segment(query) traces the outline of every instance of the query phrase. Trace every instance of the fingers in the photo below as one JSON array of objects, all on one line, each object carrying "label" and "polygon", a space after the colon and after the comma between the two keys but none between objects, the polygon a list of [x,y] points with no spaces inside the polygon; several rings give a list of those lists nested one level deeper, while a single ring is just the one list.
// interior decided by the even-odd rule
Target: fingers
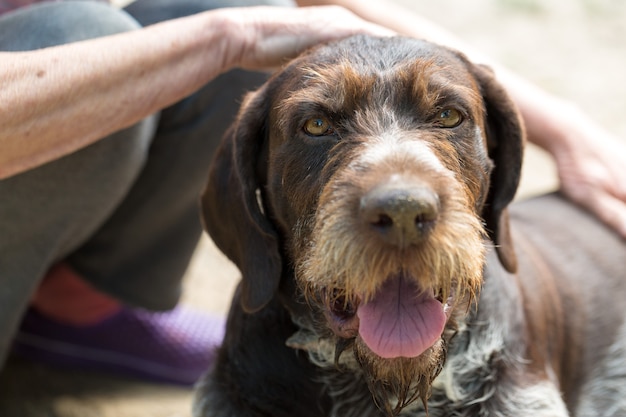
[{"label": "fingers", "polygon": [[562,148],[562,152],[554,155],[556,161],[562,190],[568,198],[587,209],[608,226],[612,228],[626,239],[626,169],[626,143],[591,122],[584,115],[578,120],[582,123],[576,130],[575,140],[570,141],[570,145]]},{"label": "fingers", "polygon": [[232,48],[239,48],[242,52],[238,54],[236,65],[249,69],[271,68],[284,63],[287,58],[291,58],[308,48],[318,44],[360,33],[364,33],[380,36],[393,36],[395,32],[361,19],[346,9],[336,6],[321,6],[301,8],[287,8],[263,6],[240,9],[230,9],[231,17],[236,20],[243,33],[237,34],[237,41]]},{"label": "fingers", "polygon": [[318,6],[303,8],[298,11],[304,15],[308,23],[317,23],[312,26],[312,34],[320,36],[329,40],[343,37],[359,33],[364,33],[376,36],[392,36],[397,33],[389,29],[364,20],[345,8],[332,5],[334,6]]},{"label": "fingers", "polygon": [[611,227],[613,227],[622,237],[626,238],[626,202],[606,194],[601,194],[596,201],[594,211],[597,213],[601,220]]},{"label": "fingers", "polygon": [[583,196],[579,192],[577,196],[568,195],[573,200],[590,211],[608,226],[612,228],[626,240],[626,199],[620,199],[600,189],[595,190]]}]

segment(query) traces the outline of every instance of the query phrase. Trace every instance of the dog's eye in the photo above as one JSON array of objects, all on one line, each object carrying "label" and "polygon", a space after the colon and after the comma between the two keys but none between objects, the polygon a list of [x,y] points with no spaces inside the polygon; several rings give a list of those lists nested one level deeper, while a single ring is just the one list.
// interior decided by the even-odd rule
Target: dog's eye
[{"label": "dog's eye", "polygon": [[328,136],[334,134],[334,131],[329,121],[324,117],[316,117],[307,120],[304,125],[303,129],[308,135],[317,137],[322,136]]},{"label": "dog's eye", "polygon": [[460,111],[455,109],[451,108],[449,109],[445,109],[440,112],[435,123],[437,126],[445,128],[452,128],[460,125],[463,120],[463,117]]}]

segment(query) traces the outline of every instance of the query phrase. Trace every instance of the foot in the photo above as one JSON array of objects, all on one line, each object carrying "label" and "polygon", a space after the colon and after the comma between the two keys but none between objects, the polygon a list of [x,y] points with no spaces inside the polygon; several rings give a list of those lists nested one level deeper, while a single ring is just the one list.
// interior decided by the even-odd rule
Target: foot
[{"label": "foot", "polygon": [[77,369],[103,371],[141,378],[151,381],[188,385],[193,385],[214,361],[216,347],[220,345],[224,334],[224,320],[207,314],[180,307],[168,312],[154,312],[126,307],[111,297],[93,288],[85,281],[66,263],[62,262],[50,269],[37,291],[16,335],[13,352],[30,360]]},{"label": "foot", "polygon": [[170,383],[188,386],[193,385],[210,366],[215,358],[216,348],[222,341],[225,321],[181,307],[168,312],[156,313],[136,309],[124,308],[114,315],[97,324],[78,326],[59,323],[43,315],[33,308],[28,311],[14,340],[13,352],[21,357],[51,365],[82,370],[100,371],[139,378],[152,382]]}]

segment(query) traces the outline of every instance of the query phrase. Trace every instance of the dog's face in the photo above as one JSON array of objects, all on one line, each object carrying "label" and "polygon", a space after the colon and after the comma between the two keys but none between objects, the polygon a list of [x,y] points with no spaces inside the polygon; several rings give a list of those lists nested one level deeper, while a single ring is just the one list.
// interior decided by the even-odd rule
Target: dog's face
[{"label": "dog's face", "polygon": [[[393,413],[416,398],[427,396],[431,382],[444,364],[447,341],[453,332],[456,321],[466,314],[481,287],[486,238],[490,236],[501,248],[499,254],[504,264],[512,271],[516,265],[510,249],[504,208],[512,198],[519,176],[522,132],[516,112],[488,71],[471,64],[457,53],[425,42],[400,38],[382,39],[356,37],[331,45],[323,46],[295,60],[259,90],[247,98],[237,124],[230,135],[219,159],[204,197],[206,225],[219,247],[239,265],[244,275],[242,304],[251,312],[259,308],[277,292],[281,277],[295,277],[297,287],[314,314],[321,335],[333,339],[341,350],[350,347],[378,402]],[[237,209],[243,207],[232,225],[222,216]],[[228,192],[239,193],[229,208],[223,201]],[[263,213],[258,208],[255,191],[261,190]]]}]

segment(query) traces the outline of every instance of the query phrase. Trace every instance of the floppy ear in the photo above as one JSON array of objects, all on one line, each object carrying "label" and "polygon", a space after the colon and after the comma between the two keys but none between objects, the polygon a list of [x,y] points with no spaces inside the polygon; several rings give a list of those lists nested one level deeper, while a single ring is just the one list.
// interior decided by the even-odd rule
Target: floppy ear
[{"label": "floppy ear", "polygon": [[513,199],[518,188],[521,172],[525,134],[523,124],[519,113],[516,107],[501,84],[497,82],[491,70],[484,66],[473,65],[472,71],[481,88],[486,112],[486,132],[489,156],[495,164],[490,176],[490,188],[482,214],[489,236],[494,242],[499,259],[506,270],[512,273],[517,271],[517,261],[510,233],[508,213],[506,208]]},{"label": "floppy ear", "polygon": [[219,249],[232,261],[236,264],[242,274],[241,304],[244,310],[250,313],[260,310],[273,298],[279,286],[282,264],[277,233],[271,223],[262,212],[257,199],[257,190],[263,187],[257,173],[264,172],[267,162],[260,156],[266,144],[266,121],[268,117],[266,86],[259,90],[247,96],[236,121],[225,134],[212,163],[206,188],[201,198],[202,216],[205,228]]}]

